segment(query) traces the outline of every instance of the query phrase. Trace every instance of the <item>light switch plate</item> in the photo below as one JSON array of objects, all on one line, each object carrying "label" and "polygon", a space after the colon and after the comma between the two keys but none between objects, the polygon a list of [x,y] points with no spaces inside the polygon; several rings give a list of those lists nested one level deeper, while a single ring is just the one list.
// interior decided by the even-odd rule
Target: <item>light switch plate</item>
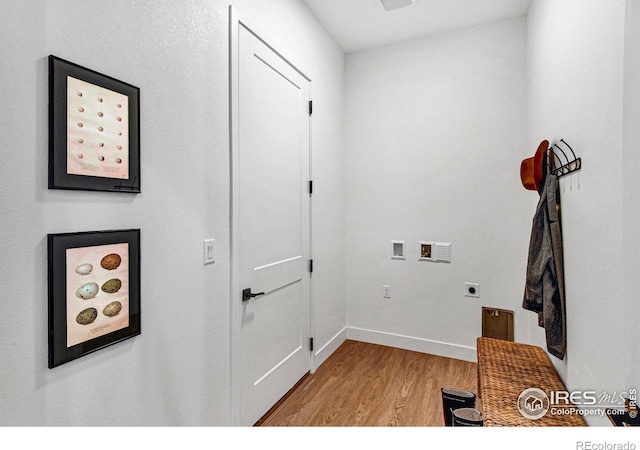
[{"label": "light switch plate", "polygon": [[215,262],[214,255],[214,245],[215,239],[208,239],[203,241],[204,263],[205,265],[210,264]]}]

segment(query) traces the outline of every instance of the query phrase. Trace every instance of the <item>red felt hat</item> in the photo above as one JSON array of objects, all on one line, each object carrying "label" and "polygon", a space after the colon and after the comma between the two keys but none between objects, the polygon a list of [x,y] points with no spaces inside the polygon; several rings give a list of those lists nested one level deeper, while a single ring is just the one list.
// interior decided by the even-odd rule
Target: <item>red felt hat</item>
[{"label": "red felt hat", "polygon": [[523,186],[528,190],[537,190],[539,193],[544,176],[545,154],[549,147],[549,143],[547,140],[543,140],[539,145],[534,156],[523,160],[521,164],[520,175]]}]

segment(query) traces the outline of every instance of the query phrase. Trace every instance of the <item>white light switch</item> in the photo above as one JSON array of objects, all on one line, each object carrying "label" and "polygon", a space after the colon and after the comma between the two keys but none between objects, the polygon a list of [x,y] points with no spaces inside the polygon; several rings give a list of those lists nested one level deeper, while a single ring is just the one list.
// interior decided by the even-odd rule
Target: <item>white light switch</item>
[{"label": "white light switch", "polygon": [[204,247],[204,264],[210,264],[215,262],[214,257],[214,245],[215,239],[208,239],[203,241]]}]

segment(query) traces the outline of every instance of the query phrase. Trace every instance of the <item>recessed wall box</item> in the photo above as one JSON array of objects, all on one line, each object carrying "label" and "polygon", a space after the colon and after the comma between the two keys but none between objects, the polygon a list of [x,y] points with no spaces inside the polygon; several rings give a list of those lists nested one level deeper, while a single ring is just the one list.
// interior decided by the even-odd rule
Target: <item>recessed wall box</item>
[{"label": "recessed wall box", "polygon": [[431,261],[435,261],[434,256],[434,242],[426,241],[420,241],[420,256],[419,260]]},{"label": "recessed wall box", "polygon": [[392,259],[397,259],[404,260],[405,258],[405,241],[401,241],[396,240],[392,241]]}]

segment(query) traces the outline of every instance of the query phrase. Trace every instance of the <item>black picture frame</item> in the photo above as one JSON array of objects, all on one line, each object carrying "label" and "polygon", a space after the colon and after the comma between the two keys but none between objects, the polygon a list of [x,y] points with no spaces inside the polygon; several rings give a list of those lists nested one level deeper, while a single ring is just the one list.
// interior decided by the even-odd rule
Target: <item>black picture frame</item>
[{"label": "black picture frame", "polygon": [[57,57],[50,54],[49,59],[49,162],[48,189],[60,189],[140,193],[140,88]]},{"label": "black picture frame", "polygon": [[141,334],[140,285],[140,229],[135,229],[48,234],[48,365],[50,369],[101,349]]}]

